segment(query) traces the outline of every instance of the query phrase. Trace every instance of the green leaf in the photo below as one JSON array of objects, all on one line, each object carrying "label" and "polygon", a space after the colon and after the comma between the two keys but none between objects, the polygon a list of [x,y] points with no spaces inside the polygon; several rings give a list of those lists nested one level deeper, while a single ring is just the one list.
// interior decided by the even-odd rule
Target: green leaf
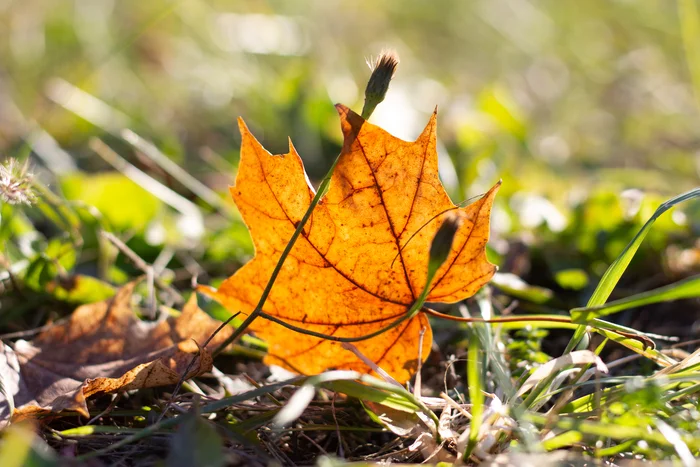
[{"label": "green leaf", "polygon": [[78,173],[65,176],[60,180],[63,193],[67,199],[82,201],[97,208],[113,227],[119,231],[130,229],[143,230],[151,220],[155,217],[162,205],[161,201],[122,174],[115,173],[87,174]]},{"label": "green leaf", "polygon": [[20,236],[35,231],[34,227],[32,224],[21,211],[14,206],[6,203],[0,203],[0,243],[4,243],[13,236]]},{"label": "green leaf", "polygon": [[48,283],[55,279],[59,274],[59,269],[64,272],[72,269],[75,264],[77,255],[74,244],[56,237],[49,242],[45,251],[35,256],[25,272],[24,281],[27,286],[32,289],[39,292],[43,292]]},{"label": "green leaf", "polygon": [[75,275],[64,281],[56,281],[48,283],[45,290],[52,294],[56,299],[73,304],[79,304],[94,303],[105,300],[112,297],[116,290],[109,284],[93,277],[82,275]]},{"label": "green leaf", "polygon": [[31,262],[27,268],[23,279],[25,284],[28,287],[36,291],[40,291],[45,287],[43,286],[55,278],[56,273],[55,266],[43,256],[40,255]]},{"label": "green leaf", "polygon": [[589,281],[588,276],[584,270],[576,268],[570,269],[560,270],[554,273],[554,279],[560,287],[573,290],[580,290],[586,287]]},{"label": "green leaf", "polygon": [[492,279],[490,283],[503,292],[515,298],[532,302],[532,303],[541,304],[548,302],[552,298],[553,294],[552,290],[542,287],[532,285],[525,282],[518,276],[514,274],[497,272]]},{"label": "green leaf", "polygon": [[492,118],[500,129],[520,140],[524,138],[527,132],[526,123],[521,111],[517,104],[510,94],[504,88],[495,86],[481,92],[478,98],[478,109],[485,114]]},{"label": "green leaf", "polygon": [[227,261],[233,258],[239,260],[244,257],[253,255],[254,253],[252,241],[246,227],[241,221],[232,223],[223,229],[213,232],[207,236],[206,243],[206,257],[214,261]]},{"label": "green leaf", "polygon": [[700,276],[694,276],[684,280],[662,287],[649,291],[637,294],[596,307],[587,307],[575,308],[570,311],[572,319],[575,323],[585,324],[594,319],[609,315],[628,309],[650,304],[688,298],[693,298],[700,297]]},{"label": "green leaf", "polygon": [[68,437],[88,437],[97,434],[109,433],[110,434],[119,434],[121,435],[137,433],[142,430],[138,428],[130,428],[117,426],[101,425],[87,425],[79,427],[59,431],[58,433],[63,436]]},{"label": "green leaf", "polygon": [[[524,418],[529,421],[538,426],[554,426],[562,430],[575,430],[585,435],[622,441],[631,438],[642,440],[662,446],[672,446],[672,444],[666,437],[656,430],[649,430],[647,425],[642,423],[632,426],[628,426],[611,423],[602,423],[580,420],[567,417],[561,417],[553,420],[545,415],[530,412],[526,414]],[[693,449],[700,447],[700,439],[691,435],[684,435],[680,438]]]}]

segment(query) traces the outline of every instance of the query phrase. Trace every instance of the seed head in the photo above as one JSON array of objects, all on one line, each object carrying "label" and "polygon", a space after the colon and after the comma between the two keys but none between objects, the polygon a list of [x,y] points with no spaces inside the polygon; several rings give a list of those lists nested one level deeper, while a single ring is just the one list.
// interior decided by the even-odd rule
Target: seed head
[{"label": "seed head", "polygon": [[29,167],[28,160],[24,165],[20,165],[16,159],[10,158],[0,165],[0,201],[10,204],[24,204],[31,205],[36,198],[31,186],[33,177],[28,171]]},{"label": "seed head", "polygon": [[376,60],[366,62],[372,71],[365,92],[365,101],[362,113],[363,118],[368,119],[378,104],[382,102],[388,90],[390,82],[395,73],[399,63],[399,58],[395,51],[390,50],[388,51],[383,51]]}]

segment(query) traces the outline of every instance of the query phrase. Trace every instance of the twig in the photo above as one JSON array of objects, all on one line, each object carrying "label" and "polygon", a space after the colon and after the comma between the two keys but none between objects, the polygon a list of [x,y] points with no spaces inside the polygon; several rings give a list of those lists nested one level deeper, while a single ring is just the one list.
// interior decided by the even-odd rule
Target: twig
[{"label": "twig", "polygon": [[171,248],[166,246],[159,254],[154,262],[152,266],[156,275],[163,273],[174,256],[176,252]]},{"label": "twig", "polygon": [[442,392],[440,395],[441,398],[446,401],[447,404],[454,408],[462,415],[467,419],[470,420],[472,419],[472,415],[468,412],[459,404],[447,395],[446,393]]},{"label": "twig", "polygon": [[131,130],[126,129],[121,132],[122,138],[160,167],[164,171],[208,204],[216,209],[223,215],[228,218],[232,218],[232,212],[228,205],[223,201],[221,197],[174,162],[164,154],[154,145]]},{"label": "twig", "polygon": [[[177,259],[179,259],[182,264],[184,269],[190,276],[192,284],[192,288],[195,289],[197,285],[199,276],[208,274],[206,269],[199,264],[188,252],[179,251],[175,253]],[[177,279],[177,272],[175,276]]]},{"label": "twig", "polygon": [[404,387],[394,379],[391,375],[362,353],[357,347],[350,343],[345,343],[345,342],[341,344],[342,348],[351,352],[361,361],[377,374],[380,378],[387,382],[400,387]]},{"label": "twig", "polygon": [[[260,388],[261,387],[260,383],[254,380],[251,376],[244,372],[243,376],[252,386],[256,388]],[[267,398],[274,404],[279,407],[283,405],[281,401],[280,401],[271,394],[272,393],[269,393],[265,394],[266,399]]]},{"label": "twig", "polygon": [[418,356],[418,361],[416,374],[413,392],[415,397],[421,397],[421,393],[422,377],[421,373],[423,360],[422,359],[422,350],[426,328],[422,326],[419,337]]},{"label": "twig", "polygon": [[[15,290],[22,298],[26,298],[22,287],[21,287],[19,282],[13,273],[12,269],[12,265],[9,261],[4,254],[0,253],[0,264],[6,269],[7,277],[9,278],[10,282]],[[4,245],[4,249],[6,249],[6,245]]]},{"label": "twig", "polygon": [[695,345],[699,343],[700,343],[700,339],[696,339],[692,340],[680,342],[679,342],[670,346],[672,348],[677,348],[690,345]]},{"label": "twig", "polygon": [[235,318],[240,313],[236,313],[228,320],[220,325],[208,338],[201,347],[195,342],[198,346],[198,351],[193,356],[177,383],[170,398],[163,411],[157,419],[156,424],[160,422],[166,414],[171,406],[180,389],[193,367],[196,360],[200,357],[202,349],[206,349],[207,346],[216,335],[227,325],[229,321]]},{"label": "twig", "polygon": [[91,425],[102,417],[109,413],[113,410],[117,403],[120,399],[122,394],[121,392],[118,392],[112,400],[106,409],[96,416],[94,417],[89,421],[88,421],[87,425]]},{"label": "twig", "polygon": [[99,232],[101,236],[109,241],[114,245],[126,256],[133,262],[135,266],[147,274],[151,274],[155,285],[169,293],[177,304],[183,304],[184,300],[178,291],[166,284],[153,274],[153,267],[147,263],[116,236],[110,232],[104,231]]},{"label": "twig", "polygon": [[117,170],[159,199],[179,212],[188,220],[189,227],[194,231],[190,236],[196,236],[203,227],[203,216],[199,208],[195,204],[153,178],[128,162],[98,138],[92,138],[89,143],[91,149]]},{"label": "twig", "polygon": [[205,146],[200,148],[198,153],[202,160],[203,160],[216,170],[225,175],[231,180],[231,176],[235,171],[235,167],[222,156],[209,147]]},{"label": "twig", "polygon": [[328,455],[327,451],[315,441],[311,438],[302,430],[301,435],[304,438],[316,447],[324,456]]}]

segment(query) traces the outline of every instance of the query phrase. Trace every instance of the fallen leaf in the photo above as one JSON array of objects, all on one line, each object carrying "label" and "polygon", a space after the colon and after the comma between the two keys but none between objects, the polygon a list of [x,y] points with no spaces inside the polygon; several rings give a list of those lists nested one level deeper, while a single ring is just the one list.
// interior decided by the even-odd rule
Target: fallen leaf
[{"label": "fallen leaf", "polygon": [[398,410],[372,401],[363,401],[362,403],[371,419],[377,423],[383,426],[398,436],[404,437],[415,436],[425,433],[430,433],[429,429],[423,425],[421,420],[417,413]]},{"label": "fallen leaf", "polygon": [[532,388],[550,376],[559,372],[564,368],[573,365],[579,366],[588,364],[596,366],[597,371],[604,373],[608,373],[608,369],[601,359],[594,352],[587,350],[580,350],[571,352],[560,357],[553,359],[538,367],[522,385],[516,394],[519,397]]},{"label": "fallen leaf", "polygon": [[[20,340],[11,345],[0,343],[0,377],[7,391],[14,396],[13,420],[67,410],[76,411],[85,417],[89,416],[86,399],[94,395],[173,384],[177,383],[201,345],[220,324],[198,308],[194,294],[178,317],[154,322],[145,322],[138,319],[132,311],[130,304],[135,282],[120,289],[112,299],[78,307],[66,322],[52,327],[38,335],[32,342]],[[209,349],[219,345],[232,331],[225,327],[201,352],[187,379],[211,370],[212,358]],[[8,401],[0,396],[0,423],[8,421],[10,413]]]},{"label": "fallen leaf", "polygon": [[[416,142],[406,142],[369,123],[343,105],[338,106],[345,142],[327,194],[320,202],[287,259],[264,306],[264,311],[289,323],[317,332],[340,337],[362,336],[378,330],[406,314],[425,286],[430,245],[444,213],[453,212],[464,220],[454,239],[452,251],[432,282],[428,302],[456,302],[472,295],[492,277],[496,268],[486,259],[485,248],[489,233],[489,215],[498,184],[475,203],[459,209],[450,200],[438,177],[436,142],[436,113]],[[290,141],[289,154],[273,156],[262,147],[241,120],[239,124],[242,135],[241,159],[235,186],[230,191],[251,233],[257,255],[217,289],[199,288],[202,292],[217,299],[231,311],[251,314],[282,252],[314,196],[300,158]],[[270,345],[266,361],[303,374],[315,374],[330,368],[370,371],[354,354],[342,349],[339,343],[297,333],[265,319],[256,319],[251,328]],[[358,350],[401,382],[408,380],[417,369],[421,328],[426,328],[421,357],[427,358],[433,341],[427,316],[422,313],[377,337],[354,343]]]}]

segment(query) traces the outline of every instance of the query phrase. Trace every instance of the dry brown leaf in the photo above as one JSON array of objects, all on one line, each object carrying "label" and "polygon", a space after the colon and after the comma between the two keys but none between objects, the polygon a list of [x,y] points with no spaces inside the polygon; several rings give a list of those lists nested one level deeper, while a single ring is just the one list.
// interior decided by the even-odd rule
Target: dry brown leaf
[{"label": "dry brown leaf", "polygon": [[[338,105],[345,142],[327,194],[318,205],[283,267],[264,307],[265,312],[297,326],[328,335],[340,337],[357,337],[377,331],[405,314],[426,285],[429,246],[445,212],[451,212],[463,219],[449,256],[434,278],[428,302],[455,302],[471,296],[493,276],[496,267],[486,260],[485,247],[489,234],[489,215],[498,184],[479,200],[465,208],[458,208],[451,202],[438,177],[436,142],[436,113],[432,116],[425,130],[415,142],[405,142],[368,123],[346,107]],[[291,144],[289,154],[273,156],[265,150],[240,120],[242,137],[241,160],[235,186],[230,191],[249,229],[256,249],[256,256],[217,289],[200,288],[233,311],[252,312],[283,250],[314,196],[299,156]],[[301,373],[312,374],[331,368],[371,371],[353,353],[343,350],[338,343],[294,332],[265,319],[256,319],[251,328],[270,344],[267,362]],[[427,358],[432,344],[430,326],[425,314],[420,314],[381,335],[355,344],[362,353],[401,382],[407,381],[416,370],[419,352],[419,337],[422,327],[427,330],[423,340],[422,357]]]},{"label": "dry brown leaf", "polygon": [[[180,316],[152,323],[141,321],[133,313],[130,304],[135,283],[131,283],[120,289],[113,299],[78,307],[66,322],[55,326],[40,334],[31,342],[20,340],[11,347],[3,342],[0,355],[0,374],[5,387],[14,397],[15,408],[13,419],[71,410],[89,417],[86,399],[90,396],[177,383],[198,348],[220,324],[198,308],[194,294],[184,307]],[[210,370],[212,365],[211,349],[221,343],[232,331],[225,327],[201,352],[187,378],[193,377]],[[0,408],[0,421],[8,422],[8,402],[3,399]]]}]

